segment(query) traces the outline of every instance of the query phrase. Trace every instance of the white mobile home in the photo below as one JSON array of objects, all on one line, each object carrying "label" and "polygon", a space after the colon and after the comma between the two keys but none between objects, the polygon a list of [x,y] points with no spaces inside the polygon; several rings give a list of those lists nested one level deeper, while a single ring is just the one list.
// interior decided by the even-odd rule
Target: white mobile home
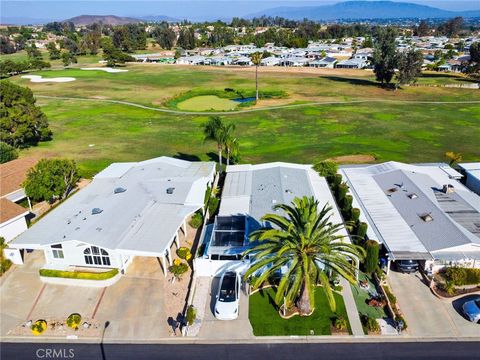
[{"label": "white mobile home", "polygon": [[44,252],[46,261],[45,268],[66,269],[73,267],[116,268],[124,273],[134,256],[158,257],[162,262],[163,267],[166,273],[167,261],[171,264],[172,258],[170,249],[173,243],[178,241],[179,231],[186,232],[186,222],[188,217],[204,206],[204,197],[207,186],[214,180],[215,164],[211,162],[192,162],[166,157],[160,157],[136,163],[114,163],[95,176],[91,184],[79,191],[10,243],[10,252],[22,249],[38,249]]}]

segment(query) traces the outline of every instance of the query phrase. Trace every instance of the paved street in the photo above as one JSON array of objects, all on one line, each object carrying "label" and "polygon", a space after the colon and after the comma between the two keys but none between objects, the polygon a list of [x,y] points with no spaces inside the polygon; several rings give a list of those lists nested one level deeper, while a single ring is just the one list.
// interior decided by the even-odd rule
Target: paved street
[{"label": "paved street", "polygon": [[478,337],[480,340],[480,325],[469,322],[461,315],[461,305],[458,300],[454,304],[447,300],[441,300],[434,296],[429,289],[422,281],[420,273],[407,274],[391,271],[389,275],[388,280],[396,297],[401,310],[405,315],[406,320],[408,324],[408,334],[414,336],[438,336],[457,337],[461,336],[470,337]]},{"label": "paved street", "polygon": [[217,277],[212,279],[208,302],[206,303],[205,314],[199,334],[199,338],[204,339],[220,340],[231,339],[246,339],[253,338],[253,331],[248,316],[248,296],[242,291],[241,293],[239,307],[239,315],[238,319],[225,321],[217,320],[214,315],[214,310],[220,277]]},{"label": "paved street", "polygon": [[[478,357],[479,342],[423,342],[400,343],[396,342],[382,343],[298,343],[268,344],[223,344],[219,345],[203,344],[176,345],[166,344],[107,344],[103,345],[95,344],[47,344],[3,343],[1,350],[1,360],[18,359],[45,359],[48,350],[50,358],[63,359],[87,360],[156,359],[180,360],[187,359],[203,360],[222,359],[234,360],[241,359],[273,359],[277,360],[298,359],[306,360],[331,359],[402,359],[448,360],[455,359],[473,359]],[[54,350],[62,356],[52,356]]]}]

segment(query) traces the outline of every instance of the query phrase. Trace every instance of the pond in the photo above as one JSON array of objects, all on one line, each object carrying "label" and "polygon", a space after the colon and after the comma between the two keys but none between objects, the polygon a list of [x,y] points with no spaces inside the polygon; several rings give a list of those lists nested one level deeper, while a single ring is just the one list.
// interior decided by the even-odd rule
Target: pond
[{"label": "pond", "polygon": [[255,97],[246,97],[242,98],[239,98],[231,99],[236,102],[243,103],[253,101],[257,100],[256,99]]}]

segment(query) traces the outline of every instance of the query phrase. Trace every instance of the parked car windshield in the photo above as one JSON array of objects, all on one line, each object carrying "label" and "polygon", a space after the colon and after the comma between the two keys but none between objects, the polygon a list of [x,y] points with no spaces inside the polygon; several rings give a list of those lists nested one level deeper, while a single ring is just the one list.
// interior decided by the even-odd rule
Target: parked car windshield
[{"label": "parked car windshield", "polygon": [[222,282],[219,297],[219,301],[224,302],[231,302],[235,301],[236,297],[235,290],[235,286],[236,276],[234,275],[225,275]]}]

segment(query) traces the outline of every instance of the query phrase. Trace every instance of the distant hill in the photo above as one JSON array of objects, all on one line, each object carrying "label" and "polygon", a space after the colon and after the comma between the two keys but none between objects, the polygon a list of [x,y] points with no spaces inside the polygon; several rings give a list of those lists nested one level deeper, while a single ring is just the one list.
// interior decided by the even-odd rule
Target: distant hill
[{"label": "distant hill", "polygon": [[298,7],[278,7],[269,9],[256,13],[248,15],[248,18],[264,16],[277,16],[295,20],[301,20],[305,18],[312,20],[329,20],[352,19],[387,19],[410,18],[449,18],[457,16],[472,17],[480,17],[480,10],[476,11],[471,11],[457,12],[444,10],[429,6],[410,3],[395,2],[389,1],[349,1],[331,5]]},{"label": "distant hill", "polygon": [[64,20],[64,22],[73,22],[77,26],[81,26],[90,25],[94,23],[102,23],[108,25],[123,25],[131,23],[138,23],[143,21],[135,18],[125,17],[121,17],[113,15],[81,15],[68,19]]}]

